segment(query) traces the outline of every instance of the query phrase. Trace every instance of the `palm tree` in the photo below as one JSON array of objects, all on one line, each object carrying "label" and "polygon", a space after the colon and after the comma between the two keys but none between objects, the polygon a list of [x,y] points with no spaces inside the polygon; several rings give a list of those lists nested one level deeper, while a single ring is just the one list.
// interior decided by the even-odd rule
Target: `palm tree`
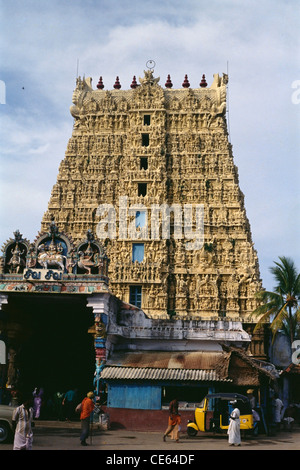
[{"label": "palm tree", "polygon": [[299,306],[300,300],[300,274],[298,273],[294,263],[290,258],[283,257],[279,257],[280,262],[274,262],[275,266],[270,268],[271,273],[273,274],[277,284],[273,292],[263,290],[257,293],[257,297],[260,302],[260,306],[254,310],[253,315],[261,316],[254,330],[254,331],[260,328],[265,321],[271,321],[270,326],[274,340],[278,332],[281,331],[290,338],[291,345],[300,332],[300,310]]}]

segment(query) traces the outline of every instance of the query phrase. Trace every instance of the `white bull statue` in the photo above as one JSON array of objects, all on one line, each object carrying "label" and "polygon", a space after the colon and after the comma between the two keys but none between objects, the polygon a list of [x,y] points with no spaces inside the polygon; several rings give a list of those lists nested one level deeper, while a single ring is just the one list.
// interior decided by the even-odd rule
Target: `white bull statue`
[{"label": "white bull statue", "polygon": [[38,261],[41,266],[45,269],[47,269],[50,267],[55,268],[55,267],[64,271],[65,268],[64,261],[66,257],[60,253],[52,250],[46,251],[44,246],[41,246],[40,249],[41,250],[39,254],[38,255]]}]

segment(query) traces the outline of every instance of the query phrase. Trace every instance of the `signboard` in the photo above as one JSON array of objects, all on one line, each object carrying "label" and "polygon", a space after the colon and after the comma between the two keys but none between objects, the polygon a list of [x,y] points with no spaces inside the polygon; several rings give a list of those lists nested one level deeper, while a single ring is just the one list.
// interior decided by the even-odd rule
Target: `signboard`
[{"label": "signboard", "polygon": [[61,281],[62,279],[63,272],[61,270],[41,269],[26,269],[23,274],[23,278],[24,280],[37,281]]}]

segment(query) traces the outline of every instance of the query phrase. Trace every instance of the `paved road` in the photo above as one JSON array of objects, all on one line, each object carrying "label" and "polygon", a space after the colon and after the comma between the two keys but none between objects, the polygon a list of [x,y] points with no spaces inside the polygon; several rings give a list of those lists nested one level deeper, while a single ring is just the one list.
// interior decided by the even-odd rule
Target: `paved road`
[{"label": "paved road", "polygon": [[[251,438],[242,441],[241,447],[232,447],[228,446],[227,435],[208,436],[200,435],[193,438],[188,437],[187,434],[182,434],[179,444],[168,438],[166,442],[163,442],[162,434],[157,432],[139,432],[124,430],[104,430],[94,429],[92,438],[88,440],[89,445],[85,447],[80,446],[79,440],[80,430],[80,423],[68,423],[50,422],[52,423],[37,422],[34,431],[34,439],[33,450],[81,450],[85,451],[90,450],[105,451],[104,454],[113,456],[123,452],[134,451],[131,455],[138,455],[139,452],[148,451],[154,455],[160,452],[165,453],[171,452],[184,455],[186,450],[186,455],[200,452],[206,450],[220,451],[229,450],[237,451],[250,450],[300,450],[300,429],[299,427],[291,432],[280,432],[273,436],[260,435],[256,438]],[[12,443],[0,445],[0,450],[12,450]]]}]

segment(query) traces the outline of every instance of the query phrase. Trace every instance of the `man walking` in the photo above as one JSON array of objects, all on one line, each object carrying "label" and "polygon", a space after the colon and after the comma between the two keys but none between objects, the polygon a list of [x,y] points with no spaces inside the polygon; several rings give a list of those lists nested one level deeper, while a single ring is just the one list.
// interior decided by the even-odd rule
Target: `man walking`
[{"label": "man walking", "polygon": [[81,424],[81,435],[80,437],[81,445],[86,446],[88,445],[86,441],[90,433],[90,418],[92,413],[94,409],[94,401],[93,403],[94,394],[93,392],[89,392],[85,398],[83,400],[81,404],[81,412],[80,416]]},{"label": "man walking", "polygon": [[169,411],[168,426],[163,436],[163,441],[167,440],[166,439],[166,436],[170,434],[173,430],[173,435],[176,442],[179,442],[179,427],[181,422],[181,418],[179,413],[178,412],[178,401],[176,398],[170,402],[169,407]]},{"label": "man walking", "polygon": [[229,426],[227,431],[229,439],[229,445],[234,445],[239,446],[241,445],[240,424],[240,411],[237,407],[237,401],[231,401],[233,402],[229,402],[235,407],[231,413],[230,418]]}]

